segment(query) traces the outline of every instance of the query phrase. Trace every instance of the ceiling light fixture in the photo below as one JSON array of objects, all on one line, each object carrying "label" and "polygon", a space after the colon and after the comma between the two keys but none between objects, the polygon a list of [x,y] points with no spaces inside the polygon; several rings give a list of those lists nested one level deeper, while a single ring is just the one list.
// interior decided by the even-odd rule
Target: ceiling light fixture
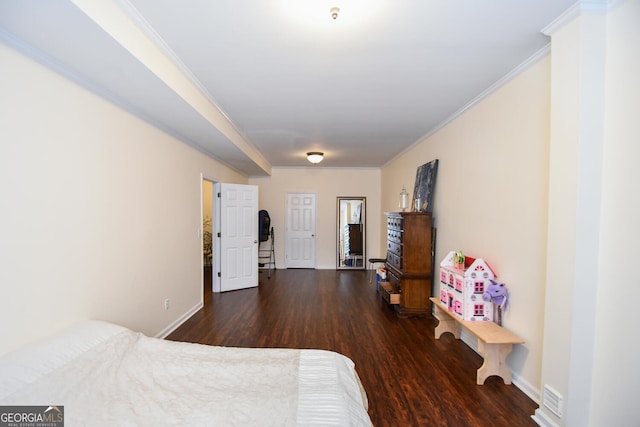
[{"label": "ceiling light fixture", "polygon": [[331,16],[333,20],[336,20],[340,11],[341,10],[337,7],[332,7],[330,10]]},{"label": "ceiling light fixture", "polygon": [[314,164],[316,164],[320,163],[323,159],[323,157],[324,153],[320,152],[309,152],[308,151],[307,156],[308,161]]}]

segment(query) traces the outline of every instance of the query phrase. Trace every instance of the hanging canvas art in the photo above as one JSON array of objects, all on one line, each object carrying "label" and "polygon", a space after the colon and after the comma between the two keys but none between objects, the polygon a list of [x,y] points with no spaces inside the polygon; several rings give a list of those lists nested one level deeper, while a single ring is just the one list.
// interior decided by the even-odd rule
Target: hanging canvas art
[{"label": "hanging canvas art", "polygon": [[414,189],[413,202],[414,211],[425,212],[433,212],[433,196],[439,160],[435,159],[430,162],[418,167]]}]

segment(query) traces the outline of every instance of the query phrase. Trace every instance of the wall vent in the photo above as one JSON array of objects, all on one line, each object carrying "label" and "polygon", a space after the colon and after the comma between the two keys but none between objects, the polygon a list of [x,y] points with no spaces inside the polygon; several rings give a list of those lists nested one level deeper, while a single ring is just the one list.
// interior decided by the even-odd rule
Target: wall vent
[{"label": "wall vent", "polygon": [[563,398],[561,394],[550,386],[546,385],[545,384],[543,392],[543,404],[553,413],[562,419],[563,411]]}]

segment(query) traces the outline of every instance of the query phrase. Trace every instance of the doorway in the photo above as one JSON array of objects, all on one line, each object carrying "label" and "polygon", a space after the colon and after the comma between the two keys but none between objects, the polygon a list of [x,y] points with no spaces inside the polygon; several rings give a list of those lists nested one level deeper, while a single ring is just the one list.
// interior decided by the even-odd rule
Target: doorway
[{"label": "doorway", "polygon": [[286,204],[285,253],[285,268],[315,268],[316,258],[316,193],[287,193]]},{"label": "doorway", "polygon": [[215,258],[214,255],[213,234],[214,220],[214,203],[215,199],[213,196],[215,182],[203,177],[201,186],[202,194],[201,204],[202,210],[202,229],[201,234],[202,238],[203,276],[203,290],[205,295],[213,291],[213,274]]}]

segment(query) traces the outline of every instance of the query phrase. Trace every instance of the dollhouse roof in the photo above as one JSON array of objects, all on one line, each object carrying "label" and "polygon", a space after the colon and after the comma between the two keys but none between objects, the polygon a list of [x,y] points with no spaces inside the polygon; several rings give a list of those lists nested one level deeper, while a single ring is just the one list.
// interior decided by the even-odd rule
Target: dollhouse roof
[{"label": "dollhouse roof", "polygon": [[[480,258],[476,258],[465,256],[465,276],[470,273],[474,271],[478,271],[483,270],[489,271],[493,276],[493,277],[497,277],[497,275],[490,265],[487,262]],[[454,257],[455,251],[450,251],[445,257],[440,264],[441,267],[447,267],[454,268]]]},{"label": "dollhouse roof", "polygon": [[[476,258],[469,266],[465,271],[465,275],[470,274],[475,271],[489,271],[493,277],[497,277],[497,274],[495,272],[487,262],[480,258]],[[465,265],[466,268],[466,262]]]}]

